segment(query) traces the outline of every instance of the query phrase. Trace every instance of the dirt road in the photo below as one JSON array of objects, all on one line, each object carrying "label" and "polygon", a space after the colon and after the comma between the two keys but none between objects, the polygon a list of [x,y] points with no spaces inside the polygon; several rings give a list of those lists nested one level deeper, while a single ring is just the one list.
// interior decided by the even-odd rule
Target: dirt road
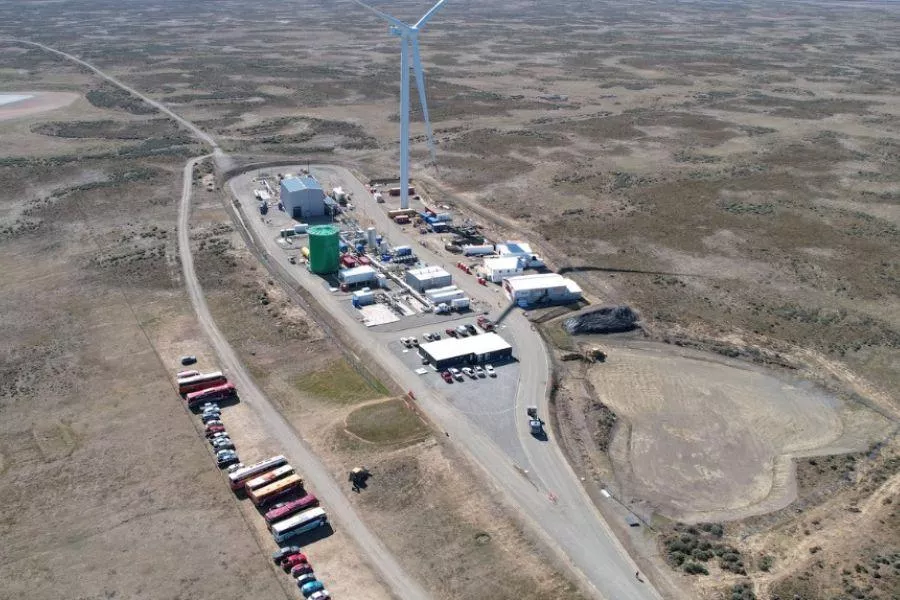
[{"label": "dirt road", "polygon": [[102,78],[136,96],[175,120],[215,150],[212,154],[190,159],[184,167],[182,196],[179,210],[178,229],[179,253],[186,286],[199,322],[210,343],[216,349],[222,369],[241,391],[241,399],[255,410],[270,432],[284,446],[284,454],[295,464],[302,465],[303,473],[329,511],[330,517],[338,526],[344,528],[356,542],[386,585],[399,597],[405,599],[425,599],[430,597],[403,569],[391,553],[365,525],[350,504],[338,484],[323,465],[255,384],[216,325],[210,313],[195,271],[191,252],[189,223],[193,168],[201,160],[213,156],[220,165],[228,164],[229,160],[212,137],[161,104],[143,95],[88,63],[69,54],[38,43],[17,40],[22,43],[38,47],[84,66]]},{"label": "dirt road", "polygon": [[424,599],[430,597],[415,581],[410,578],[390,552],[360,519],[342,491],[320,460],[314,455],[298,435],[256,385],[215,323],[210,313],[195,271],[190,245],[190,230],[189,223],[193,168],[196,163],[212,155],[190,159],[184,168],[182,196],[179,210],[178,231],[179,253],[186,286],[199,322],[207,338],[218,354],[222,369],[240,391],[241,401],[251,406],[264,423],[271,435],[279,441],[291,462],[300,465],[304,475],[328,510],[331,519],[350,534],[370,560],[373,567],[398,597],[405,599]]}]

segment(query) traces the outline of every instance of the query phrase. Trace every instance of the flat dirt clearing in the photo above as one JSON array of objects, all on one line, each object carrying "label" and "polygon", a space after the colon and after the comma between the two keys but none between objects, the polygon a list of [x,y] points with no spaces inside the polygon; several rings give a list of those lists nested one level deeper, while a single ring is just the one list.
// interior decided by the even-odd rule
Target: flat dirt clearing
[{"label": "flat dirt clearing", "polygon": [[78,94],[66,92],[10,92],[9,95],[21,95],[30,97],[15,102],[3,103],[3,96],[8,93],[2,92],[0,96],[0,121],[15,119],[29,116],[66,107],[78,98]]},{"label": "flat dirt clearing", "polygon": [[663,345],[614,346],[606,362],[590,367],[589,376],[599,399],[627,422],[617,428],[610,451],[617,478],[626,494],[646,499],[664,515],[684,521],[713,521],[777,509],[789,504],[795,497],[791,457],[862,450],[888,433],[891,425],[873,411],[852,410],[846,403],[807,383],[782,379],[758,367],[697,352],[682,351]]}]

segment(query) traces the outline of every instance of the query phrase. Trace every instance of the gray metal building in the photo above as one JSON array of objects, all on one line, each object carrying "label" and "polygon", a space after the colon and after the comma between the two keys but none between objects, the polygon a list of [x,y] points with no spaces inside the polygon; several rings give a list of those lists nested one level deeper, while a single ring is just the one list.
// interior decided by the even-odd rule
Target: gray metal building
[{"label": "gray metal building", "polygon": [[451,275],[445,270],[438,266],[427,266],[422,268],[411,269],[406,272],[405,278],[405,282],[414,289],[420,292],[430,289],[449,286],[452,281]]},{"label": "gray metal building", "polygon": [[307,175],[283,179],[280,184],[281,200],[286,213],[295,218],[307,219],[313,217],[320,217],[325,215],[325,194],[323,189],[316,179]]}]

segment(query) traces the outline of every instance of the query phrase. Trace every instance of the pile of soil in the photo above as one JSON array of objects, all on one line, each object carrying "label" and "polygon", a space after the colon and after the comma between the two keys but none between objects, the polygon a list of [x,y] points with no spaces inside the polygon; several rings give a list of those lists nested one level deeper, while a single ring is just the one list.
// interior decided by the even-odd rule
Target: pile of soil
[{"label": "pile of soil", "polygon": [[593,333],[597,334],[627,332],[637,328],[638,315],[628,306],[618,306],[614,307],[602,307],[596,310],[564,320],[563,326],[570,335]]}]

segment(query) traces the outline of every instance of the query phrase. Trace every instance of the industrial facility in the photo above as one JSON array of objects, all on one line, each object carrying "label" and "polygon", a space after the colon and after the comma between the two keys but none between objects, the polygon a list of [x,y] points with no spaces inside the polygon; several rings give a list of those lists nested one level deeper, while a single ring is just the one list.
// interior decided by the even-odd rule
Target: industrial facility
[{"label": "industrial facility", "polygon": [[439,369],[461,364],[474,364],[492,362],[502,362],[508,360],[512,357],[512,347],[501,337],[493,332],[462,338],[449,338],[422,344],[419,348],[420,356]]},{"label": "industrial facility", "polygon": [[451,285],[452,281],[452,277],[447,271],[440,267],[436,266],[429,266],[425,267],[411,269],[406,272],[405,280],[408,285],[419,292],[435,288],[445,287]]},{"label": "industrial facility", "polygon": [[322,187],[316,179],[309,175],[282,179],[280,186],[280,199],[286,213],[295,218],[303,218],[320,217],[325,215],[326,196]]},{"label": "industrial facility", "polygon": [[508,298],[519,306],[528,306],[546,304],[564,304],[580,300],[583,292],[578,284],[572,280],[555,273],[533,274],[510,277],[503,281],[503,289]]},{"label": "industrial facility", "polygon": [[308,228],[309,242],[309,267],[311,272],[318,274],[331,274],[338,271],[340,242],[338,227],[331,225],[319,225]]}]

